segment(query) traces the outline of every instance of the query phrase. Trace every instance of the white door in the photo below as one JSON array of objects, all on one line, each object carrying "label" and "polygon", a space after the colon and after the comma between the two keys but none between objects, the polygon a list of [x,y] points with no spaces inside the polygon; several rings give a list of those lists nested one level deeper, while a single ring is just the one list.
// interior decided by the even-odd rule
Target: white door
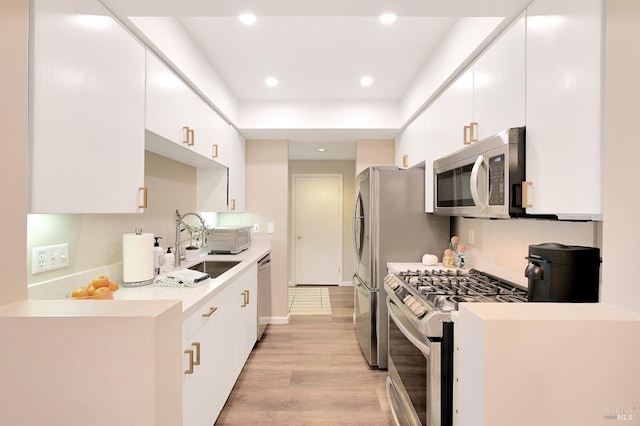
[{"label": "white door", "polygon": [[294,229],[293,235],[295,246],[295,283],[303,285],[316,284],[322,285],[333,284],[339,284],[342,280],[341,268],[342,264],[342,175],[294,175],[293,187]]}]

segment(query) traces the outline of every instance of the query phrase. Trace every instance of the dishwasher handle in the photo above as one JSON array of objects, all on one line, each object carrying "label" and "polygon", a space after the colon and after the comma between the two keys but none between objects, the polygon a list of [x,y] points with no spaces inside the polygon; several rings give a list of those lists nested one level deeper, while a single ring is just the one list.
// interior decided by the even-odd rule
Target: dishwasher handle
[{"label": "dishwasher handle", "polygon": [[270,255],[267,255],[261,259],[258,263],[258,270],[262,270],[267,268],[270,267],[271,262],[270,257]]}]

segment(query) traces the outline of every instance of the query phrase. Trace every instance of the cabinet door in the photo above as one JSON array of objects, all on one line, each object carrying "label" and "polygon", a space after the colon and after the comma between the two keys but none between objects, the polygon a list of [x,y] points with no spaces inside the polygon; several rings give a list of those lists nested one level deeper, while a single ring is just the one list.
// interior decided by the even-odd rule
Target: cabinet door
[{"label": "cabinet door", "polygon": [[[183,392],[183,425],[212,425],[222,409],[230,391],[223,386],[225,368],[222,354],[224,350],[222,329],[223,325],[223,312],[219,307],[207,320],[203,327],[188,340],[185,350],[193,352],[190,354],[185,352],[184,361]],[[186,372],[192,369],[192,373]]]},{"label": "cabinet door", "polygon": [[187,125],[192,130],[191,137],[190,148],[199,154],[218,163],[223,166],[228,166],[229,160],[229,144],[228,125],[206,102],[190,89],[187,89]]},{"label": "cabinet door", "polygon": [[535,0],[527,10],[527,43],[526,134],[527,181],[533,182],[529,191],[527,214],[554,214],[566,219],[600,219],[602,215],[602,202],[601,191],[602,169],[601,163],[602,127],[603,35],[604,29],[603,4],[602,0]]},{"label": "cabinet door", "polygon": [[147,50],[146,113],[146,129],[176,144],[186,146],[184,142],[187,136],[183,128],[186,124],[186,108],[188,97],[188,89],[183,81],[151,52]]},{"label": "cabinet door", "polygon": [[443,137],[444,131],[443,103],[442,96],[433,102],[425,111],[426,134],[425,163],[425,212],[430,213],[434,212],[433,193],[434,195],[433,162],[439,158],[447,155],[452,148],[451,143]]},{"label": "cabinet door", "polygon": [[32,22],[30,40],[31,61],[30,68],[30,212],[35,213],[128,213],[141,211],[141,188],[144,183],[145,50],[143,45],[116,21],[99,1],[83,0],[34,0],[31,4]]},{"label": "cabinet door", "polygon": [[425,160],[425,153],[426,135],[425,133],[426,129],[425,114],[423,112],[412,121],[401,134],[396,139],[396,147],[395,162],[396,166],[406,168],[411,167]]},{"label": "cabinet door", "polygon": [[474,79],[473,68],[470,68],[457,79],[441,96],[443,122],[442,123],[441,143],[445,153],[452,153],[464,147],[465,133],[465,126],[469,126],[474,119],[473,112],[473,93]]},{"label": "cabinet door", "polygon": [[508,128],[525,126],[525,18],[523,14],[510,28],[506,30],[494,44],[475,62],[473,68],[474,100],[474,121],[477,122],[478,140],[484,139]]},{"label": "cabinet door", "polygon": [[243,365],[251,352],[257,340],[258,315],[257,284],[257,266],[255,265],[244,273],[239,282],[242,293],[247,295],[245,299],[243,295],[242,312],[243,333],[241,349]]},{"label": "cabinet door", "polygon": [[228,211],[233,212],[244,212],[245,208],[245,139],[234,127],[229,126],[229,146],[228,195]]}]

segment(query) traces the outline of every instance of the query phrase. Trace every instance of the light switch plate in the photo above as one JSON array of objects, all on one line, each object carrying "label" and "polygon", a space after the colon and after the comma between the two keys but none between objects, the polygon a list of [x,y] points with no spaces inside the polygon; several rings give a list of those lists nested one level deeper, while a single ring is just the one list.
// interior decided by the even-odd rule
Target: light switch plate
[{"label": "light switch plate", "polygon": [[268,228],[267,232],[270,234],[276,233],[275,232],[275,227],[274,223],[268,223]]},{"label": "light switch plate", "polygon": [[255,223],[253,226],[253,232],[255,233],[259,233],[260,231],[260,227],[259,223]]},{"label": "light switch plate", "polygon": [[69,267],[69,244],[67,243],[54,245],[37,247],[32,249],[32,274],[35,274],[51,270]]}]

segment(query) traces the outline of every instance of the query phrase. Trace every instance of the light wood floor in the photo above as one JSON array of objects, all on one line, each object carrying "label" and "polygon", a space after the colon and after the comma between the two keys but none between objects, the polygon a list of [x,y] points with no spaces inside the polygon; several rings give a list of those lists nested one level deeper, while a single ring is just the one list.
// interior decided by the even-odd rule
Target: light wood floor
[{"label": "light wood floor", "polygon": [[386,372],[368,367],[356,340],[353,322],[353,287],[330,287],[331,315],[299,315],[290,317],[290,323],[286,325],[269,325],[262,339],[253,350],[224,408],[215,424],[223,425],[393,425],[393,419],[389,409],[385,388]]}]

